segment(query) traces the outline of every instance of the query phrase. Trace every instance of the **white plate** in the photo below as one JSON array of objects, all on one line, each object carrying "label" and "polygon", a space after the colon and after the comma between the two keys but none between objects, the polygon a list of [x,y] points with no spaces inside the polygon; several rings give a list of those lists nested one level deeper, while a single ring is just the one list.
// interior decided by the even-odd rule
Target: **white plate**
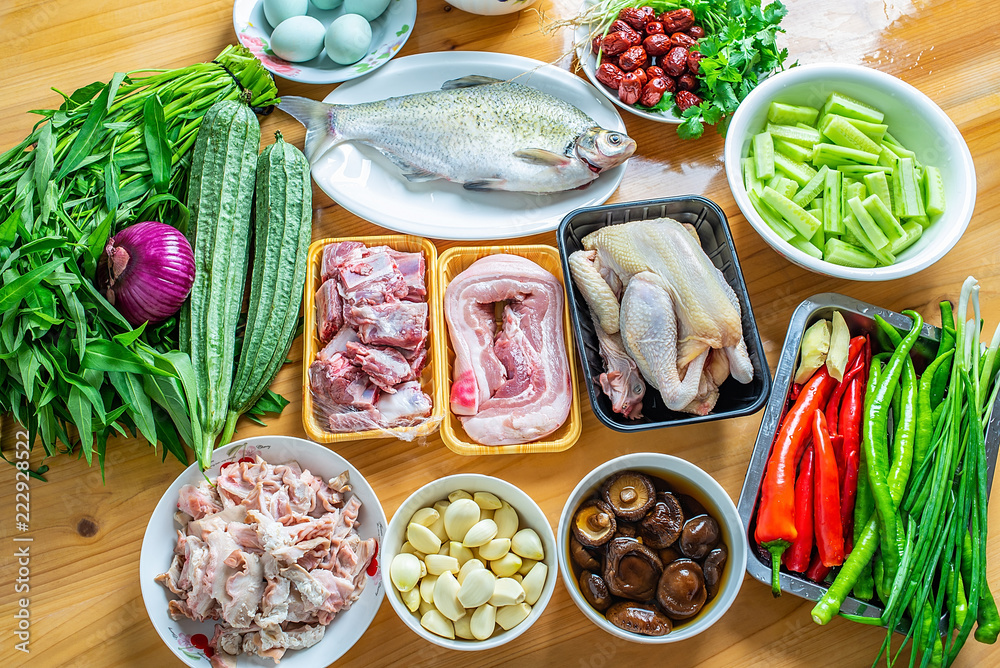
[{"label": "white plate", "polygon": [[[362,76],[382,66],[400,50],[411,34],[416,16],[416,0],[391,0],[386,10],[372,22],[372,42],[368,54],[355,64],[339,65],[327,57],[324,49],[317,58],[300,63],[291,63],[276,56],[270,49],[270,36],[273,29],[264,16],[262,0],[236,0],[233,9],[233,21],[236,34],[241,44],[248,48],[270,72],[283,78],[298,82],[318,84],[342,82]],[[325,27],[344,14],[343,5],[333,10],[321,10],[309,1],[307,15],[317,18]]]},{"label": "white plate", "polygon": [[[376,224],[400,232],[441,239],[482,240],[519,237],[554,230],[565,215],[577,208],[602,204],[615,192],[625,172],[624,164],[607,171],[583,189],[540,195],[510,192],[472,192],[455,183],[440,180],[412,184],[402,177],[398,168],[372,148],[346,142],[325,153],[312,167],[312,176],[323,191],[349,211]],[[404,57],[393,61],[373,76],[340,85],[323,100],[329,103],[352,104],[439,89],[445,81],[475,74],[507,79],[519,76],[518,82],[541,90],[572,103],[607,130],[627,131],[617,110],[590,85],[571,73],[529,58],[504,54],[471,52],[439,52]]]},{"label": "white plate", "polygon": [[[578,26],[574,34],[574,38],[577,45],[577,57],[583,71],[594,86],[609,100],[619,107],[633,114],[653,121],[671,124],[680,124],[682,120],[674,109],[660,112],[647,112],[622,102],[618,97],[617,92],[605,86],[596,79],[596,56],[593,52],[589,36],[593,26],[590,24]],[[581,12],[596,4],[594,0],[585,0],[581,7]]]},{"label": "white plate", "polygon": [[[191,637],[200,633],[210,639],[214,632],[215,621],[197,623],[189,619],[171,620],[167,612],[168,600],[174,597],[153,578],[169,569],[177,537],[173,515],[177,508],[179,489],[186,484],[197,484],[203,477],[196,464],[192,464],[167,489],[151,515],[142,543],[139,566],[140,588],[147,612],[156,631],[175,655],[188,666],[203,668],[208,663],[205,654],[192,645]],[[361,499],[358,530],[361,539],[376,538],[380,544],[376,559],[381,560],[381,546],[387,523],[384,512],[372,488],[356,468],[331,450],[310,441],[287,436],[261,436],[237,442],[217,449],[213,454],[211,467],[205,473],[211,478],[217,476],[223,463],[256,454],[273,464],[297,461],[303,468],[327,479],[349,470],[352,493]],[[281,660],[281,668],[315,668],[328,665],[348,651],[368,628],[382,603],[384,592],[380,573],[376,571],[369,579],[359,599],[347,610],[338,614],[328,627],[322,640],[306,650],[289,650]],[[238,660],[238,667],[274,667],[274,661],[241,654]]]}]

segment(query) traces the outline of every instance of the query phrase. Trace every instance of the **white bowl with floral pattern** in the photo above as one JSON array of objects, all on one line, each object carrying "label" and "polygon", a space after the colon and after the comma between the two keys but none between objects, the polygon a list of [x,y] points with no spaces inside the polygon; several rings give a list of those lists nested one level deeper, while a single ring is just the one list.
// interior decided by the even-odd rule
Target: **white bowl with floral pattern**
[{"label": "white bowl with floral pattern", "polygon": [[[417,10],[416,0],[391,0],[386,10],[372,22],[372,42],[367,55],[357,62],[349,65],[339,65],[327,57],[325,49],[314,59],[299,63],[288,62],[274,54],[270,47],[270,37],[274,27],[267,22],[263,10],[263,0],[235,0],[233,11],[234,29],[241,44],[248,48],[270,72],[286,79],[305,83],[320,84],[336,83],[360,77],[376,69],[387,62],[400,51],[412,32]],[[318,19],[325,27],[344,14],[343,5],[331,10],[321,10],[309,1],[307,15]]]},{"label": "white bowl with floral pattern", "polygon": [[[360,597],[346,610],[340,612],[327,627],[323,639],[308,649],[287,651],[281,660],[281,668],[312,668],[329,665],[349,650],[370,626],[385,595],[379,567],[381,546],[387,525],[386,516],[372,488],[358,470],[342,457],[325,447],[303,439],[284,436],[260,436],[236,442],[214,451],[210,467],[203,474],[195,463],[188,467],[164,493],[150,517],[141,548],[139,570],[141,592],[148,615],[155,629],[171,651],[187,666],[205,668],[211,663],[205,649],[214,632],[215,621],[196,622],[185,618],[175,621],[168,614],[168,601],[175,597],[153,578],[170,568],[177,539],[177,526],[173,518],[177,508],[179,491],[182,486],[217,477],[223,465],[258,455],[272,465],[296,461],[304,469],[326,479],[335,478],[345,471],[349,471],[351,490],[348,494],[357,496],[362,503],[358,518],[358,533],[362,539],[375,538],[378,542],[376,555],[368,569],[366,585]],[[237,663],[238,667],[273,668],[273,660],[240,654]]]}]

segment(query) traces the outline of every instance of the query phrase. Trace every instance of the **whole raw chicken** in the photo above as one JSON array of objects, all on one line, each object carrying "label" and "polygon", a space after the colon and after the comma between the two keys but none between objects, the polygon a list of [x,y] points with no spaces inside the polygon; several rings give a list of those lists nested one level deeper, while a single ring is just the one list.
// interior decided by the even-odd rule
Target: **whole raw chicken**
[{"label": "whole raw chicken", "polygon": [[609,335],[620,334],[624,348],[648,383],[659,391],[668,409],[704,415],[714,409],[720,386],[730,374],[740,383],[749,383],[754,373],[743,338],[739,302],[724,278],[702,249],[695,229],[668,218],[607,226],[583,238],[584,249],[570,256],[571,273],[599,325]]}]

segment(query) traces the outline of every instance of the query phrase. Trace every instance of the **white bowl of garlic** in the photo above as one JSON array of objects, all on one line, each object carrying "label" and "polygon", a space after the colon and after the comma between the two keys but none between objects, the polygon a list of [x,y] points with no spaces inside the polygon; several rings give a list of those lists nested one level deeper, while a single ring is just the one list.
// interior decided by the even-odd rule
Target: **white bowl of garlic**
[{"label": "white bowl of garlic", "polygon": [[437,645],[455,650],[476,651],[500,646],[521,635],[537,620],[550,600],[558,575],[555,537],[547,519],[536,503],[519,488],[499,478],[476,474],[458,474],[436,480],[417,490],[400,506],[389,523],[382,545],[382,579],[391,605],[403,622],[420,636]]}]

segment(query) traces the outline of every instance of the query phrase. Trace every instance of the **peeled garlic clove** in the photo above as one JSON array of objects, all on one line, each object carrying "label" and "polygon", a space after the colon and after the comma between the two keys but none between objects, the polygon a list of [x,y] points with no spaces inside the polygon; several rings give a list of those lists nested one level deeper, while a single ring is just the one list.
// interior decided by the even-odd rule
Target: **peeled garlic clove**
[{"label": "peeled garlic clove", "polygon": [[497,610],[495,621],[505,630],[509,630],[523,621],[531,613],[531,606],[523,602],[516,605],[505,606]]},{"label": "peeled garlic clove", "polygon": [[441,541],[428,527],[412,522],[408,525],[406,535],[408,540],[416,550],[428,554],[436,554],[439,550],[441,546]]},{"label": "peeled garlic clove", "polygon": [[500,559],[510,551],[511,541],[508,539],[503,539],[495,538],[485,545],[478,548],[480,557],[486,560],[491,561]]},{"label": "peeled garlic clove", "polygon": [[521,566],[521,558],[513,552],[508,552],[505,556],[498,560],[490,562],[490,568],[498,577],[509,577],[517,573]]},{"label": "peeled garlic clove", "polygon": [[431,527],[440,517],[440,513],[434,509],[429,507],[418,509],[412,516],[410,521],[424,526]]},{"label": "peeled garlic clove", "polygon": [[417,614],[421,617],[427,613],[427,612],[432,610],[437,611],[433,604],[426,601],[421,598],[418,607]]},{"label": "peeled garlic clove", "polygon": [[419,608],[421,601],[420,593],[418,588],[414,587],[407,591],[400,594],[402,601],[411,612],[416,612]]},{"label": "peeled garlic clove", "polygon": [[408,540],[401,545],[399,552],[404,553],[413,554],[417,551]]},{"label": "peeled garlic clove", "polygon": [[459,499],[473,499],[473,496],[469,493],[463,490],[456,490],[448,495],[449,502],[453,503]]},{"label": "peeled garlic clove", "polygon": [[487,519],[493,519],[495,511],[491,509],[481,509],[480,514],[480,520]]},{"label": "peeled garlic clove", "polygon": [[495,629],[496,608],[489,604],[485,604],[478,607],[471,616],[470,625],[470,629],[474,637],[478,640],[485,640],[492,636]]},{"label": "peeled garlic clove", "polygon": [[523,577],[520,573],[516,573],[510,577],[520,583],[522,581]]},{"label": "peeled garlic clove", "polygon": [[437,555],[441,555],[450,556],[449,553],[449,547],[447,543],[443,541],[441,548],[438,550]]},{"label": "peeled garlic clove", "polygon": [[446,500],[442,500],[434,503],[433,506],[434,510],[437,510],[442,517],[450,503],[450,501]]},{"label": "peeled garlic clove", "polygon": [[508,577],[497,578],[495,585],[493,594],[488,602],[492,605],[498,607],[514,605],[524,601],[526,594],[521,585],[515,579]]},{"label": "peeled garlic clove", "polygon": [[498,497],[491,493],[487,492],[477,492],[473,495],[473,499],[483,510],[495,510],[502,507],[502,503]]},{"label": "peeled garlic clove", "polygon": [[497,526],[495,522],[489,519],[479,521],[468,530],[462,542],[465,547],[479,547],[484,545],[494,539],[497,533]]},{"label": "peeled garlic clove", "polygon": [[522,559],[522,564],[518,571],[522,576],[527,574],[537,562],[537,561],[530,559]]},{"label": "peeled garlic clove", "polygon": [[406,553],[400,553],[393,558],[390,564],[390,578],[394,586],[401,592],[406,592],[412,590],[416,585],[421,576],[421,562],[416,556]]},{"label": "peeled garlic clove", "polygon": [[421,579],[419,586],[420,594],[422,600],[430,604],[434,603],[433,593],[436,582],[439,576],[433,576],[429,575]]},{"label": "peeled garlic clove", "polygon": [[433,534],[439,538],[443,543],[449,540],[445,527],[443,516],[440,516],[429,528]]},{"label": "peeled garlic clove", "polygon": [[516,510],[504,501],[501,508],[495,510],[493,520],[497,525],[498,529],[496,537],[511,539],[518,530],[519,520]]},{"label": "peeled garlic clove", "polygon": [[454,622],[454,629],[457,637],[468,640],[474,640],[475,638],[471,631],[471,619],[472,615],[466,614],[458,620]]},{"label": "peeled garlic clove", "polygon": [[458,560],[450,556],[439,554],[428,555],[425,560],[427,571],[430,575],[441,575],[446,572],[457,574],[460,568]]},{"label": "peeled garlic clove", "polygon": [[432,633],[450,639],[455,639],[455,634],[454,626],[451,620],[445,617],[442,613],[437,610],[430,610],[422,616],[420,622],[423,627]]},{"label": "peeled garlic clove", "polygon": [[449,506],[444,515],[444,525],[447,536],[451,540],[462,542],[468,531],[480,521],[480,507],[470,498],[468,499],[458,499]]},{"label": "peeled garlic clove", "polygon": [[489,601],[494,594],[496,579],[493,573],[485,569],[477,569],[467,574],[458,592],[458,599],[461,605],[467,608],[476,608]]},{"label": "peeled garlic clove", "polygon": [[452,621],[456,621],[466,614],[465,607],[458,601],[458,593],[460,589],[460,582],[449,572],[444,572],[438,577],[434,587],[433,596],[433,602],[436,608],[446,617]]},{"label": "peeled garlic clove", "polygon": [[525,528],[515,533],[511,540],[511,551],[523,558],[533,559],[537,561],[544,559],[544,554],[540,538],[535,531],[529,528]]},{"label": "peeled garlic clove", "polygon": [[544,586],[547,574],[547,564],[538,561],[522,579],[521,584],[525,592],[525,602],[531,605],[535,605],[539,597]]},{"label": "peeled garlic clove", "polygon": [[465,563],[474,558],[474,556],[471,549],[464,546],[460,542],[452,541],[448,543],[449,549],[449,556],[456,558],[458,560],[460,567],[465,565]]},{"label": "peeled garlic clove", "polygon": [[476,570],[484,570],[485,566],[482,561],[475,559],[469,559],[460,569],[458,577],[460,584],[464,583],[465,578],[472,572]]}]

